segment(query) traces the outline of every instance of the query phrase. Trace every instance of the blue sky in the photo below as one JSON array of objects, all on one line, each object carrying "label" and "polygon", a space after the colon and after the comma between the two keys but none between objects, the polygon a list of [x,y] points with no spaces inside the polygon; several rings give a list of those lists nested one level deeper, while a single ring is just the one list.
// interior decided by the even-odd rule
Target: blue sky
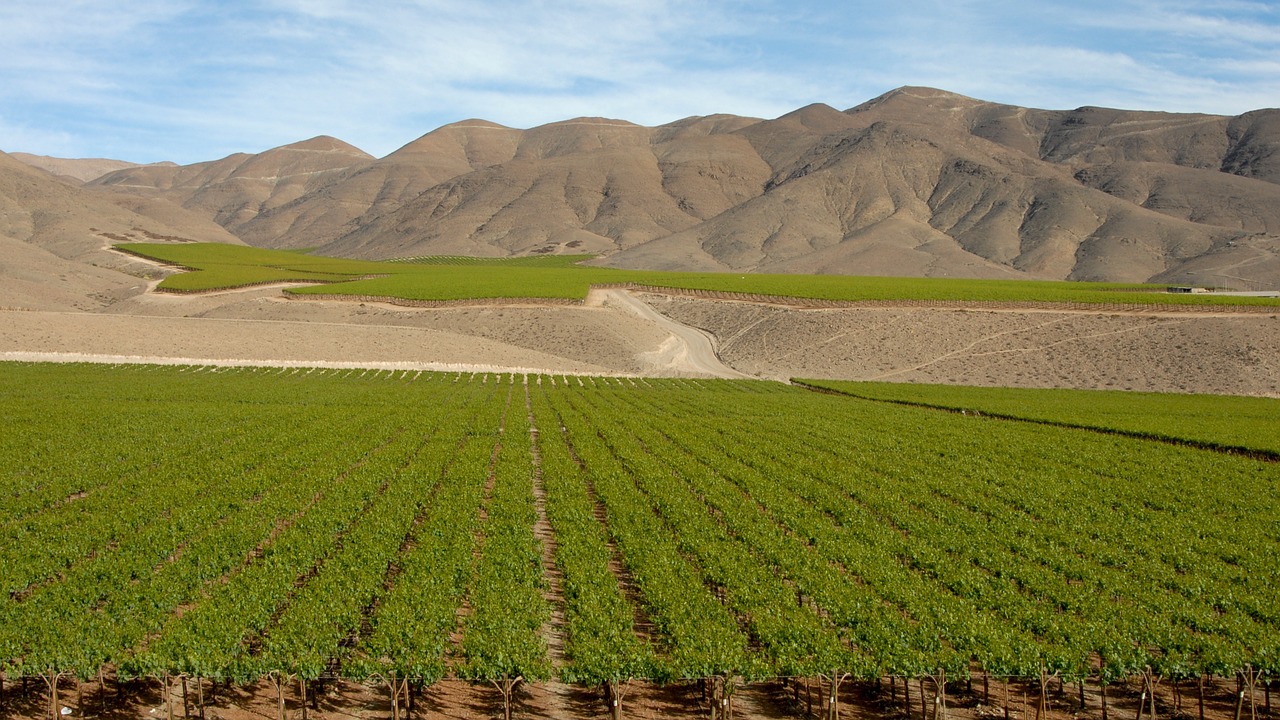
[{"label": "blue sky", "polygon": [[605,116],[650,125],[717,112],[772,118],[815,101],[846,109],[901,85],[927,85],[997,102],[1060,110],[1086,105],[1227,114],[1280,105],[1280,1],[1091,0],[899,0],[892,2],[773,0],[269,0],[254,2],[179,0],[5,0],[0,6],[0,150],[54,155],[188,163],[265,149],[322,134],[334,135],[380,157],[442,124],[475,117],[523,128],[578,116]]}]

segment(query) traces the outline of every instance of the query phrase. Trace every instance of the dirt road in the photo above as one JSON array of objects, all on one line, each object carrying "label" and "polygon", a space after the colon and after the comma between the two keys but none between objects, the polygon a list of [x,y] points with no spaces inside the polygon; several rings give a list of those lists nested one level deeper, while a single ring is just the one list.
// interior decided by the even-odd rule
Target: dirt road
[{"label": "dirt road", "polygon": [[629,311],[647,321],[654,323],[671,335],[656,351],[644,354],[645,360],[653,367],[672,371],[709,375],[715,377],[733,379],[750,379],[754,376],[737,371],[721,361],[717,353],[714,338],[704,331],[685,325],[659,313],[626,290],[603,290],[606,303]]}]

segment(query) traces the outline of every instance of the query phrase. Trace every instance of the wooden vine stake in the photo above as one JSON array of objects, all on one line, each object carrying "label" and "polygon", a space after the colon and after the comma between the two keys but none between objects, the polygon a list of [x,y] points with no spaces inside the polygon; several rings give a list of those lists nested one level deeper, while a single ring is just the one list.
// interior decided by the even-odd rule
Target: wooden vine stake
[{"label": "wooden vine stake", "polygon": [[[401,698],[403,697],[406,710],[410,708],[410,689],[408,677],[398,677],[393,669],[389,674],[375,676],[388,686],[393,720],[401,720]],[[303,720],[306,720],[306,699],[304,694],[303,701],[304,711]]]},{"label": "wooden vine stake", "polygon": [[517,676],[513,678],[503,678],[490,681],[498,690],[502,696],[503,704],[503,716],[504,720],[512,720],[513,710],[511,704],[512,693],[517,685],[523,680],[523,676]]},{"label": "wooden vine stake", "polygon": [[733,707],[732,698],[735,687],[733,680],[726,676],[712,676],[711,681],[710,714],[711,720],[733,720]]},{"label": "wooden vine stake", "polygon": [[826,716],[827,720],[839,720],[839,694],[841,684],[849,678],[849,674],[837,671],[833,671],[829,676],[820,676],[820,680],[825,679],[829,682],[828,704],[827,702]]},{"label": "wooden vine stake", "polygon": [[620,681],[616,680],[610,680],[606,682],[606,696],[610,707],[611,717],[614,720],[621,720],[623,702],[631,681],[630,679]]},{"label": "wooden vine stake", "polygon": [[1146,690],[1144,696],[1149,698],[1150,720],[1157,720],[1156,699],[1155,701],[1157,687],[1162,678],[1154,674],[1153,670],[1148,665],[1143,673]]},{"label": "wooden vine stake", "polygon": [[907,718],[910,719],[912,709],[910,695],[910,689],[909,680],[904,676],[903,682],[904,690],[905,712]]},{"label": "wooden vine stake", "polygon": [[1009,720],[1009,685],[1014,684],[1014,679],[1010,678],[1005,678],[1005,720]]},{"label": "wooden vine stake", "polygon": [[288,678],[283,675],[280,671],[273,671],[267,674],[268,680],[276,692],[278,704],[278,720],[287,720],[286,713],[286,708],[284,696],[284,689],[288,682]]},{"label": "wooden vine stake", "polygon": [[[938,676],[929,676],[931,681],[935,687],[934,707],[933,720],[946,720],[947,716],[946,697],[946,678],[945,669],[938,669]],[[922,686],[922,699],[923,697],[923,684]]]},{"label": "wooden vine stake", "polygon": [[1056,671],[1050,676],[1042,666],[1039,677],[1039,695],[1036,714],[1036,720],[1046,720],[1048,709],[1047,703],[1048,687],[1051,679],[1059,674]]},{"label": "wooden vine stake", "polygon": [[1260,671],[1253,668],[1251,664],[1247,664],[1238,674],[1238,678],[1242,686],[1240,690],[1235,716],[1236,720],[1240,720],[1246,695],[1248,696],[1250,715],[1250,720],[1257,720],[1257,715],[1255,697],[1257,685],[1261,675]]},{"label": "wooden vine stake", "polygon": [[1204,691],[1205,677],[1203,673],[1198,675],[1197,689],[1199,712],[1199,720],[1205,720],[1205,710]]}]

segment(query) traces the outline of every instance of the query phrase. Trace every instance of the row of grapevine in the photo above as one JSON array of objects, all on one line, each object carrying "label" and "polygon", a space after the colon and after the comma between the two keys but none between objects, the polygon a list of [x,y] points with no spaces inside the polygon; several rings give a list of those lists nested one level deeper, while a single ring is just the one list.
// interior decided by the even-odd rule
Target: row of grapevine
[{"label": "row of grapevine", "polygon": [[[661,447],[671,466],[680,467],[678,447],[703,464],[702,471],[690,473],[692,490],[708,502],[708,511],[741,537],[756,537],[760,550],[779,542],[777,525],[847,571],[856,584],[873,588],[881,601],[906,613],[948,644],[931,648],[926,637],[918,659],[880,657],[887,671],[913,675],[930,667],[965,667],[973,656],[1001,674],[1033,674],[1039,667],[1085,674],[1090,653],[1098,651],[1122,673],[1152,663],[1165,668],[1199,662],[1206,671],[1222,671],[1222,647],[1248,648],[1255,661],[1269,656],[1273,626],[1262,603],[1254,604],[1245,583],[1190,576],[1187,566],[1153,591],[1121,571],[1109,572],[1086,555],[1045,569],[1040,559],[1052,557],[1053,543],[1066,543],[1071,533],[1070,508],[1058,498],[1049,499],[1038,522],[985,529],[978,520],[957,534],[952,509],[930,518],[927,509],[950,505],[941,488],[967,488],[976,461],[1000,471],[1027,448],[999,450],[985,443],[944,463],[937,462],[937,438],[888,437],[887,443],[906,446],[868,452],[865,443],[849,442],[849,428],[834,427],[819,415],[798,415],[789,431],[775,434],[760,426],[707,432],[698,416],[713,409],[695,407],[697,395],[663,397],[653,394],[616,393],[600,403],[616,415],[622,402],[632,405],[620,417],[647,419],[629,428],[645,445]],[[806,555],[800,545],[767,556],[800,587],[810,587],[795,562]],[[849,588],[821,602],[827,612],[839,615],[840,597],[858,596],[857,588]],[[1072,478],[1081,473],[1043,465],[1025,470],[1049,477]],[[739,485],[737,494],[707,480],[718,475]],[[767,514],[762,534],[749,525],[757,509]],[[1261,569],[1248,575],[1261,586],[1275,573]],[[885,651],[894,645],[860,639],[860,646]],[[998,496],[988,494],[989,507],[1016,493],[1009,487]],[[1216,617],[1188,615],[1198,607],[1215,608]],[[959,552],[957,548],[980,548],[986,560]],[[1201,563],[1222,566],[1221,558],[1201,557]],[[1191,582],[1203,591],[1199,598],[1186,591]],[[1089,577],[1098,587],[1079,587],[1082,577]],[[1158,615],[1158,625],[1146,620],[1142,610]],[[1198,464],[1205,455],[1183,450]],[[1050,507],[1060,514],[1046,523]],[[1034,505],[1028,497],[1013,501]],[[1234,667],[1246,659],[1237,653]],[[1122,603],[1100,601],[1123,597]],[[1006,542],[1017,550],[1001,550]]]},{"label": "row of grapevine", "polygon": [[465,678],[494,684],[503,698],[504,717],[510,720],[512,713],[512,692],[520,683],[544,680],[552,675],[542,628],[551,612],[543,596],[544,583],[540,545],[532,532],[536,519],[533,491],[534,471],[530,447],[531,432],[523,401],[513,409],[517,388],[512,374],[505,389],[505,414],[485,480],[490,492],[477,544],[477,553],[468,593],[469,613],[463,618],[461,631],[464,660],[456,669]]},{"label": "row of grapevine", "polygon": [[[1143,440],[821,395],[774,383],[352,370],[44,367],[2,364],[0,416],[26,425],[1,439],[3,502],[0,506],[0,665],[8,676],[73,673],[85,679],[110,666],[125,676],[255,679],[382,678],[396,699],[450,674],[499,687],[509,711],[515,686],[552,677],[605,687],[619,717],[628,679],[706,679],[713,707],[731,711],[735,681],[774,675],[820,677],[831,699],[844,678],[962,676],[975,664],[1001,676],[1117,679],[1146,672],[1176,679],[1252,668],[1267,678],[1280,670],[1279,524],[1280,475],[1274,462]],[[550,615],[534,494],[541,484],[563,592],[564,661],[553,667],[544,635]],[[46,413],[30,407],[44,392]]]},{"label": "row of grapevine", "polygon": [[[597,521],[595,503],[589,491],[584,469],[568,444],[567,430],[559,413],[551,407],[546,392],[529,393],[530,409],[541,423],[537,436],[548,519],[556,538],[555,562],[562,575],[567,642],[565,666],[558,670],[563,680],[605,687],[614,718],[622,717],[627,684],[633,679],[661,676],[651,645],[642,641],[635,626],[636,610],[626,597],[611,568],[614,558],[606,529]],[[539,378],[537,384],[553,384],[553,378]]]}]

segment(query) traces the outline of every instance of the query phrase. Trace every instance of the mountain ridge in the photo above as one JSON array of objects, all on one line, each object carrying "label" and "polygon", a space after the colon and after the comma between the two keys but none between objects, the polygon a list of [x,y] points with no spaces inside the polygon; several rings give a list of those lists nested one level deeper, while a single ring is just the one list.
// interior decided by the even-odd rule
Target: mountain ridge
[{"label": "mountain ridge", "polygon": [[[721,114],[689,117],[652,128],[611,118],[573,118],[523,130],[473,118],[437,128],[379,159],[325,136],[258,153],[185,166],[120,169],[88,182],[88,190],[169,200],[218,223],[249,244],[368,258],[437,254],[511,255],[594,251],[607,266],[721,271],[920,275],[1213,283],[1232,280],[1280,285],[1280,110],[1266,109],[1230,116],[1082,107],[1070,110],[1046,110],[993,103],[933,88],[905,86],[843,110],[817,102],[770,120]],[[340,144],[352,150],[319,152],[315,146]]]}]

